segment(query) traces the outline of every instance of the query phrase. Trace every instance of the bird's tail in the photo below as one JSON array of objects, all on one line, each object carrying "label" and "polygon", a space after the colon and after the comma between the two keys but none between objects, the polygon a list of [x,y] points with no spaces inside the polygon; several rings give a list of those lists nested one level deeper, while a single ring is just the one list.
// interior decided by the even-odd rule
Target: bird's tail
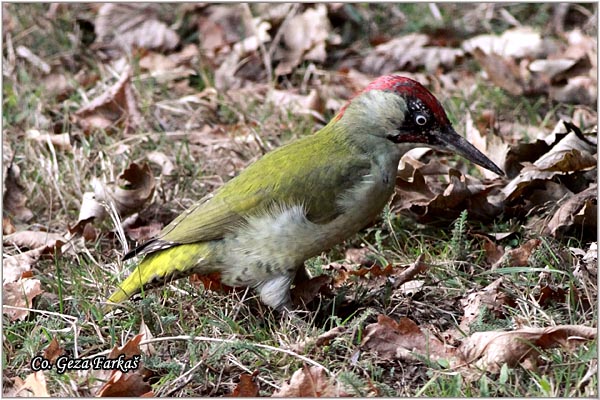
[{"label": "bird's tail", "polygon": [[[125,279],[108,299],[108,303],[119,303],[142,291],[191,274],[194,273],[210,273],[211,263],[210,261],[212,253],[210,243],[205,242],[179,245],[170,248],[146,255],[131,274]],[[110,310],[110,306],[104,309],[105,311]]]}]

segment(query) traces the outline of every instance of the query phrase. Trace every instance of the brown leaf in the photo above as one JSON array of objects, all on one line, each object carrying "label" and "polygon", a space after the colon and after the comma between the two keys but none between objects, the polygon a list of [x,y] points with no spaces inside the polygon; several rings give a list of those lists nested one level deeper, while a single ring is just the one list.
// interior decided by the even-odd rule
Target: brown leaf
[{"label": "brown leaf", "polygon": [[518,96],[522,95],[524,91],[519,69],[512,58],[505,58],[494,53],[487,54],[479,48],[475,48],[472,52],[474,57],[486,72],[491,81],[496,85],[504,89],[513,95]]},{"label": "brown leaf", "polygon": [[[502,138],[492,133],[482,134],[475,124],[470,113],[467,113],[465,125],[465,135],[466,139],[483,153],[487,155],[492,161],[502,169],[504,168],[504,164],[509,148]],[[494,179],[498,177],[498,175],[476,164],[477,169],[481,172],[484,177],[490,179]]]},{"label": "brown leaf", "polygon": [[502,286],[504,278],[499,278],[487,286],[482,290],[471,293],[465,298],[461,299],[460,302],[463,308],[463,317],[461,318],[460,327],[463,331],[469,332],[471,324],[479,320],[484,312],[487,311],[492,314],[494,318],[501,319],[505,318],[505,306],[512,306],[516,303],[502,290]]},{"label": "brown leaf", "polygon": [[2,225],[3,235],[8,235],[12,234],[16,232],[16,228],[13,223],[12,221],[9,217],[3,216],[2,219]]},{"label": "brown leaf", "polygon": [[[138,365],[137,369],[124,372],[118,369],[108,370],[102,369],[92,371],[96,381],[106,381],[98,390],[95,396],[102,397],[152,397],[151,386],[146,380],[145,373],[148,371]],[[122,354],[125,360],[139,358],[141,354],[140,343],[145,338],[145,333],[140,333],[130,340],[122,347],[115,346],[106,359],[118,359]]]},{"label": "brown leaf", "polygon": [[367,267],[370,267],[374,265],[374,261],[368,257],[373,253],[368,248],[364,247],[362,248],[350,248],[346,250],[345,254],[345,258],[348,262],[352,264],[356,264]]},{"label": "brown leaf", "polygon": [[53,337],[52,341],[50,343],[47,348],[43,351],[43,357],[48,360],[53,364],[59,356],[63,355],[66,351],[61,347],[60,346],[56,337]]},{"label": "brown leaf", "polygon": [[280,389],[275,392],[271,397],[344,397],[348,396],[344,389],[338,386],[333,379],[329,377],[323,368],[315,366],[304,367],[294,372],[289,383],[286,382],[282,384]]},{"label": "brown leaf", "polygon": [[64,238],[63,235],[53,233],[37,231],[23,231],[15,233],[3,237],[3,242],[7,244],[13,245],[19,248],[24,248],[35,249],[41,247],[45,247],[47,252],[55,249],[59,251],[63,244],[67,243],[67,239]]},{"label": "brown leaf", "polygon": [[131,67],[127,66],[118,81],[106,91],[75,112],[74,119],[84,130],[89,131],[93,129],[101,129],[106,130],[113,127],[116,124],[122,125],[127,129],[133,129],[137,127],[141,124],[142,118],[137,106],[131,83]]},{"label": "brown leaf", "polygon": [[70,137],[69,133],[55,134],[47,133],[43,133],[35,129],[31,129],[26,132],[26,138],[32,140],[41,144],[46,144],[56,149],[64,151],[72,151],[73,148],[70,141]]},{"label": "brown leaf", "polygon": [[[41,282],[36,279],[21,279],[16,282],[3,283],[2,300],[3,305],[25,308],[31,308],[32,302],[34,298],[43,292],[41,289]],[[3,307],[3,314],[6,314],[13,321],[18,320],[16,319],[24,320],[30,312],[27,310],[20,310]]]},{"label": "brown leaf", "polygon": [[11,164],[6,171],[4,184],[3,205],[5,211],[14,218],[21,221],[26,222],[33,218],[33,212],[25,206],[27,199],[24,186],[20,182],[20,168],[15,164]]},{"label": "brown leaf", "polygon": [[259,386],[255,379],[258,374],[258,370],[255,373],[251,374],[242,373],[240,376],[240,381],[236,386],[233,391],[228,397],[258,397],[259,391]]},{"label": "brown leaf", "polygon": [[494,373],[498,372],[501,366],[506,363],[510,366],[514,366],[528,359],[530,364],[534,364],[538,354],[536,347],[546,349],[557,346],[572,346],[584,340],[594,340],[597,335],[597,329],[578,325],[563,325],[547,328],[525,328],[508,332],[504,331],[478,332],[465,340],[458,349],[457,354],[468,364],[475,363],[476,367]]},{"label": "brown leaf", "polygon": [[142,243],[154,237],[161,231],[163,224],[157,222],[153,222],[148,225],[136,227],[135,228],[127,227],[125,230],[126,234],[132,239],[139,243]]},{"label": "brown leaf", "polygon": [[548,40],[542,38],[540,33],[529,27],[518,27],[504,31],[501,35],[486,34],[477,36],[463,42],[462,48],[468,52],[472,52],[479,48],[486,54],[490,54],[494,53],[502,57],[509,58],[519,58],[530,57],[541,58],[546,56],[552,45]]},{"label": "brown leaf", "polygon": [[346,327],[339,326],[329,330],[320,335],[316,338],[312,337],[308,337],[308,338],[292,345],[290,347],[292,351],[302,354],[306,352],[306,346],[313,344],[318,347],[327,346],[334,339],[340,336],[346,332]]},{"label": "brown leaf", "polygon": [[453,68],[458,61],[464,57],[464,51],[461,49],[433,46],[429,45],[430,39],[427,35],[419,33],[412,33],[401,37],[395,38],[372,49],[362,61],[360,69],[365,72],[374,75],[382,75],[401,70],[409,70],[413,71],[422,66],[430,73],[436,72],[440,68],[448,69]]},{"label": "brown leaf", "polygon": [[313,8],[307,8],[302,14],[292,17],[289,22],[282,26],[283,41],[286,47],[286,50],[282,57],[283,59],[278,65],[275,70],[275,75],[288,75],[303,61],[309,61],[324,62],[326,57],[326,43],[337,43],[341,40],[338,35],[332,33],[331,25],[327,16],[327,7],[323,4],[318,4]]},{"label": "brown leaf", "polygon": [[221,292],[225,292],[229,293],[237,289],[221,283],[221,276],[220,272],[213,272],[215,273],[203,274],[194,274],[190,275],[189,280],[193,285],[197,285],[202,284],[206,290]]},{"label": "brown leaf", "polygon": [[315,299],[316,296],[332,284],[332,277],[325,275],[319,275],[321,276],[314,277],[308,280],[304,280],[297,282],[291,292],[293,303],[300,306],[308,304]]},{"label": "brown leaf", "polygon": [[373,351],[377,353],[379,357],[389,360],[397,360],[413,361],[418,360],[418,356],[434,359],[447,358],[452,356],[451,350],[445,348],[441,341],[428,332],[424,331],[416,325],[416,323],[407,318],[402,318],[397,322],[387,316],[379,315],[377,323],[369,324],[365,329],[365,335],[361,344],[361,348],[368,351]]},{"label": "brown leaf", "polygon": [[510,267],[529,266],[529,259],[535,250],[539,247],[542,242],[540,239],[530,239],[519,247],[515,249],[508,250],[505,254],[502,260],[500,260],[493,266],[495,267],[501,265],[506,259],[508,264]]},{"label": "brown leaf", "polygon": [[160,166],[162,175],[168,176],[172,174],[175,169],[173,164],[167,155],[158,151],[154,151],[147,154],[148,160]]},{"label": "brown leaf", "polygon": [[124,187],[119,186],[115,187],[107,187],[98,180],[94,180],[92,184],[95,188],[95,201],[99,202],[112,200],[121,216],[126,216],[140,210],[145,203],[151,198],[154,191],[155,185],[154,177],[150,168],[146,163],[141,166],[133,162],[119,177],[119,179],[126,182]]},{"label": "brown leaf", "polygon": [[546,231],[554,236],[560,236],[567,232],[570,228],[585,228],[595,233],[597,225],[597,198],[598,188],[595,184],[587,189],[577,194],[573,195],[563,203],[560,206],[555,212],[547,226]]},{"label": "brown leaf", "polygon": [[101,5],[94,24],[96,36],[96,43],[130,52],[134,48],[141,48],[162,51],[174,49],[179,43],[179,35],[159,19],[164,12],[159,4],[135,3],[110,3]]},{"label": "brown leaf", "polygon": [[144,376],[137,372],[133,372],[123,373],[119,371],[115,371],[109,379],[98,392],[95,396],[100,397],[154,397],[150,384],[144,380]]},{"label": "brown leaf", "polygon": [[18,378],[17,385],[15,396],[24,397],[27,397],[20,393],[26,390],[31,392],[33,396],[38,398],[45,397],[51,397],[47,390],[46,378],[43,371],[37,371],[30,374],[26,377],[25,382]]},{"label": "brown leaf", "polygon": [[578,136],[576,132],[570,132],[555,145],[552,149],[535,161],[533,165],[539,170],[544,171],[552,171],[571,172],[590,169],[596,166],[597,161],[594,156],[596,150],[595,147],[586,142],[583,138]]},{"label": "brown leaf", "polygon": [[490,266],[491,266],[498,262],[503,257],[504,253],[504,246],[498,245],[489,238],[487,236],[478,234],[472,235],[476,238],[483,240],[483,249],[485,253],[485,263]]}]

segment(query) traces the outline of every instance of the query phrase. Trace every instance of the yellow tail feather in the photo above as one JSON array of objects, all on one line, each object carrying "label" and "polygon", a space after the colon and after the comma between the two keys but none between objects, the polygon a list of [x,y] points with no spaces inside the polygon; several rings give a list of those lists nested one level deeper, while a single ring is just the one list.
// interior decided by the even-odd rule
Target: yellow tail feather
[{"label": "yellow tail feather", "polygon": [[171,248],[159,251],[145,256],[135,269],[119,286],[109,298],[107,302],[114,303],[119,303],[126,300],[135,294],[140,292],[149,286],[155,286],[196,272],[201,273],[206,273],[210,272],[211,247],[210,243],[202,242],[175,246]]}]

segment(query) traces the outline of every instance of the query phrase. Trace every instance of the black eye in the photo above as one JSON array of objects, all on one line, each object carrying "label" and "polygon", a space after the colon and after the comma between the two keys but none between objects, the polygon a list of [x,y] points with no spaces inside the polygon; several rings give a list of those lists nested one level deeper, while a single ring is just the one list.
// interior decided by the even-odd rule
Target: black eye
[{"label": "black eye", "polygon": [[419,114],[415,117],[415,121],[418,125],[423,126],[427,123],[427,118],[423,115]]}]

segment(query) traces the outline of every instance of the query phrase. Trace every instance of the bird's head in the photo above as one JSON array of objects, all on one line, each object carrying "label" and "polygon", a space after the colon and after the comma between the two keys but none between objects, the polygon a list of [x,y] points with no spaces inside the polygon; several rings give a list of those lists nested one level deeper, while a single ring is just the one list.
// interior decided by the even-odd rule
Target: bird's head
[{"label": "bird's head", "polygon": [[440,102],[422,85],[417,81],[401,76],[391,75],[381,77],[370,83],[366,88],[347,103],[336,116],[334,120],[364,139],[368,140],[365,135],[373,136],[378,139],[385,139],[391,143],[430,147],[449,152],[453,152],[499,175],[504,175],[503,171],[487,157],[454,130]]}]

